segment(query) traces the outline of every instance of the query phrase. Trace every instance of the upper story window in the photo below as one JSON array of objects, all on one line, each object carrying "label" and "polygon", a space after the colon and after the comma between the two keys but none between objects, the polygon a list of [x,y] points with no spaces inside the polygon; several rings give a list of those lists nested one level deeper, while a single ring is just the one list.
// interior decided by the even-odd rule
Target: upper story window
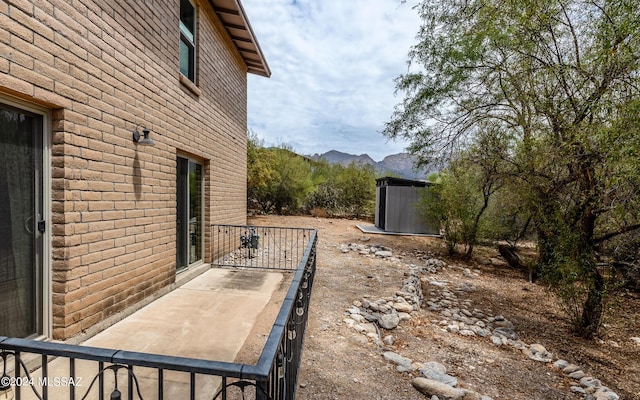
[{"label": "upper story window", "polygon": [[189,0],[180,0],[180,72],[191,81],[195,83],[195,8]]}]

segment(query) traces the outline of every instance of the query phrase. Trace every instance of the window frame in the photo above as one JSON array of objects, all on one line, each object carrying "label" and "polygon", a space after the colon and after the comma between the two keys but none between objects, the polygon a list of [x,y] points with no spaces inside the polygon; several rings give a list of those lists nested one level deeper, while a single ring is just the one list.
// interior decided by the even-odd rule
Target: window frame
[{"label": "window frame", "polygon": [[[195,85],[196,83],[196,74],[197,35],[197,7],[189,0],[180,0],[179,33],[179,70],[182,75]],[[182,5],[187,3],[191,6],[192,16],[193,31],[190,31],[188,25],[183,21],[182,14],[183,12]],[[183,45],[188,53],[187,58],[188,65],[187,66],[186,71],[183,71]]]}]

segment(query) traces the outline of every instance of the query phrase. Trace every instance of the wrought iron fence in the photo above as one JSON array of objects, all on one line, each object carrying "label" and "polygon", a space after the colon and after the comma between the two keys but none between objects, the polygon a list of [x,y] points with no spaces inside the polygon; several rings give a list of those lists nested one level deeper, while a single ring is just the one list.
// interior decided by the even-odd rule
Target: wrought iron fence
[{"label": "wrought iron fence", "polygon": [[274,227],[258,226],[221,225],[212,225],[212,249],[214,264],[221,266],[287,270],[295,270],[300,262],[304,254],[304,250],[311,239],[314,229],[302,228]]},{"label": "wrought iron fence", "polygon": [[[300,250],[299,261],[290,287],[257,363],[252,365],[115,350],[14,338],[0,337],[0,360],[1,364],[0,399],[67,399],[73,400],[102,399],[203,399],[224,400],[241,399],[274,400],[294,399],[307,322],[310,299],[316,267],[317,232],[311,229],[293,230],[287,228],[290,239],[305,246]],[[251,235],[251,228],[227,227],[222,230],[225,234],[247,232]],[[286,261],[267,269],[287,269],[293,253],[289,249]],[[276,231],[256,228],[255,233],[269,237]],[[66,376],[59,376],[60,367],[65,371]],[[257,265],[250,265],[254,268],[263,268]]]}]

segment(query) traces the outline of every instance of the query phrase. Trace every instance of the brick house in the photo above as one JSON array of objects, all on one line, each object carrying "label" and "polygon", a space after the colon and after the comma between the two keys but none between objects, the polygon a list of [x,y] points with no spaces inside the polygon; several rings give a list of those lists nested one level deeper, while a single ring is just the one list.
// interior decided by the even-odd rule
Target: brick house
[{"label": "brick house", "polygon": [[101,325],[169,290],[181,276],[191,276],[211,262],[210,223],[246,223],[246,122],[247,72],[269,77],[270,72],[239,0],[142,0],[133,2],[117,0],[2,0],[0,8],[0,260],[0,336],[68,338]]}]

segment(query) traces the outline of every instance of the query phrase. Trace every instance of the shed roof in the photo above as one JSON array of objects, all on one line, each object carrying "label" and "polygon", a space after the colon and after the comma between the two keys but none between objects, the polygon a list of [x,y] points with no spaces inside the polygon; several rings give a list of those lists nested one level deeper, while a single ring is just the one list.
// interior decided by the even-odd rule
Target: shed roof
[{"label": "shed roof", "polygon": [[248,72],[261,76],[270,77],[271,72],[256,38],[240,0],[209,0],[212,7],[218,16],[222,24],[228,33],[247,66]]},{"label": "shed roof", "polygon": [[375,180],[378,187],[383,186],[393,186],[416,187],[422,187],[431,186],[433,183],[421,180],[413,180],[401,178],[393,177],[382,177]]}]

